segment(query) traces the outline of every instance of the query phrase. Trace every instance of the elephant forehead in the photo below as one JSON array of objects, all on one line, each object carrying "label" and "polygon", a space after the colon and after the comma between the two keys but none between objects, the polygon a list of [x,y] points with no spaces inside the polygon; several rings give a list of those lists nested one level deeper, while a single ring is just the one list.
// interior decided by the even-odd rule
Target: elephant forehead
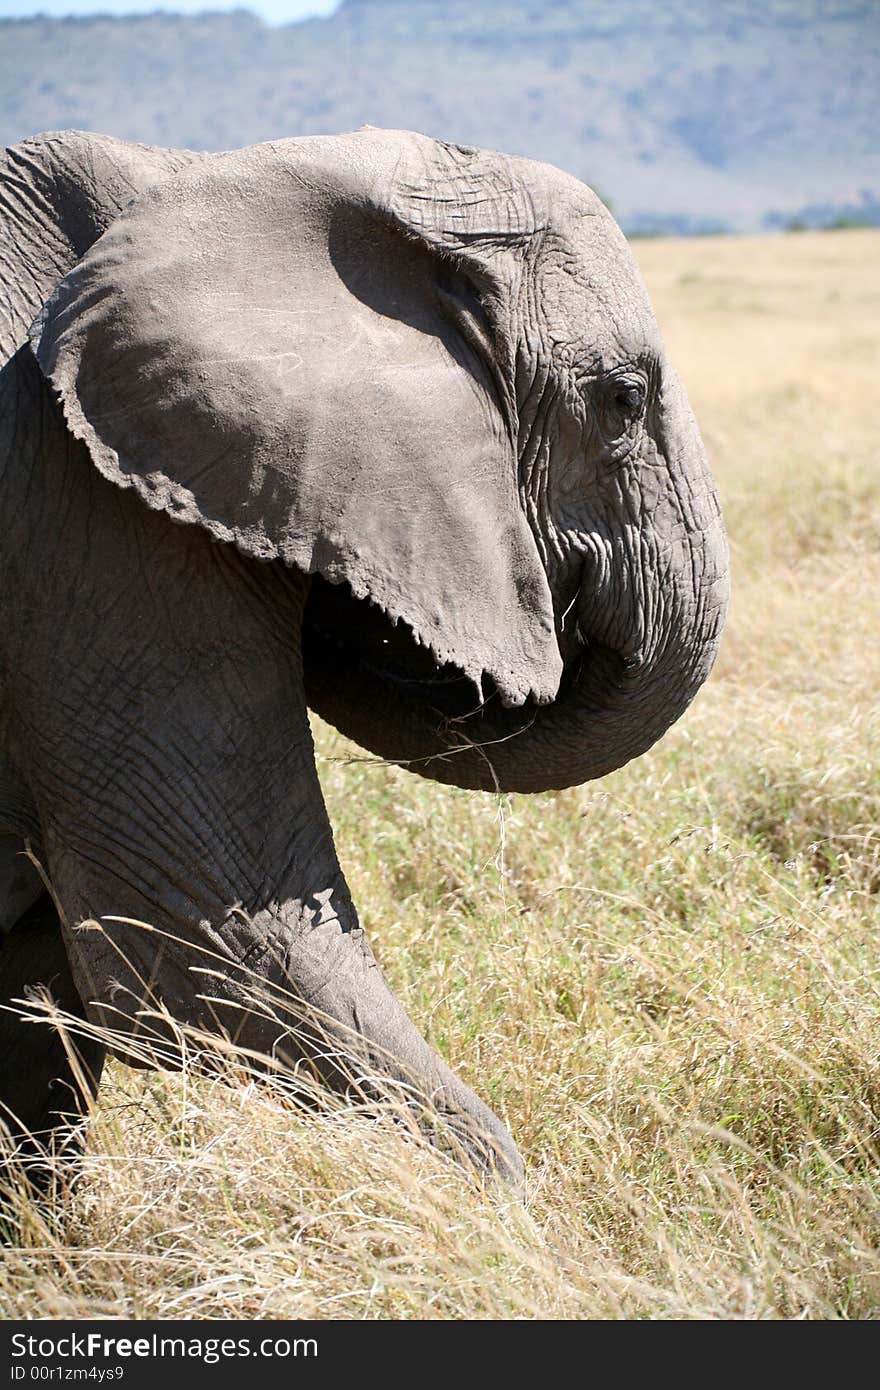
[{"label": "elephant forehead", "polygon": [[599,371],[608,370],[623,363],[657,361],[664,351],[661,336],[639,271],[622,235],[606,215],[581,219],[577,233],[547,237],[537,264],[535,303],[545,329],[546,337],[558,360]]}]

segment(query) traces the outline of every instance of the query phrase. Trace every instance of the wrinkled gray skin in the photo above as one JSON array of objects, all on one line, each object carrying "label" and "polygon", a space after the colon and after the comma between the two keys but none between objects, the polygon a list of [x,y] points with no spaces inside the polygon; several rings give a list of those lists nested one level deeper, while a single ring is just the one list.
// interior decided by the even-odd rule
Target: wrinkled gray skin
[{"label": "wrinkled gray skin", "polygon": [[[0,396],[0,922],[9,935],[0,962],[6,998],[42,981],[91,1018],[137,1038],[147,992],[181,1022],[230,1031],[244,1046],[294,1062],[304,1052],[331,1083],[346,1084],[330,1053],[339,1044],[360,1055],[360,1072],[399,1081],[447,1119],[469,1157],[516,1178],[521,1163],[507,1130],[425,1044],[386,985],[366,942],[338,863],[314,765],[307,704],[367,748],[434,779],[472,788],[539,791],[597,778],[648,748],[685,709],[712,666],[727,603],[726,552],[715,491],[689,405],[664,353],[640,279],[616,225],[590,190],[550,167],[402,133],[367,130],[202,156],[69,132],[39,137],[7,152],[0,169],[2,379]],[[5,1018],[3,1102],[47,1129],[83,1106],[75,1084],[65,1107],[36,1027]],[[269,1017],[248,1010],[245,971],[292,992],[324,1020],[294,1041]],[[28,839],[52,887],[54,905],[21,848]],[[93,1047],[86,1060],[96,1085],[102,1053]],[[151,922],[166,939],[111,917]]]}]

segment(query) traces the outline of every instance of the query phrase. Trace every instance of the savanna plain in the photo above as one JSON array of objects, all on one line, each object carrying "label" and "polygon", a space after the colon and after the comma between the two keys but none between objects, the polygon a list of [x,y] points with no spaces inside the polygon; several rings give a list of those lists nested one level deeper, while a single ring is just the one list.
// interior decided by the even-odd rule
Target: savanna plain
[{"label": "savanna plain", "polygon": [[8,1317],[389,1318],[872,1318],[880,1314],[880,486],[874,400],[880,362],[880,231],[851,230],[760,238],[657,239],[633,243],[670,352],[684,380],[714,463],[729,529],[734,590],[731,616],[715,673],[688,713],[648,755],[598,784],[534,798],[486,796],[439,787],[367,757],[316,721],[319,766],[343,864],[384,972],[432,1043],[509,1124],[529,1168],[525,1200],[483,1186],[399,1123],[330,1097],[304,1112],[273,1087],[248,1081],[248,1059],[230,1056],[230,1081],[109,1068],[90,1128],[80,1183],[50,1215],[13,1179],[3,1199],[8,1243],[0,1256],[0,1311]]}]

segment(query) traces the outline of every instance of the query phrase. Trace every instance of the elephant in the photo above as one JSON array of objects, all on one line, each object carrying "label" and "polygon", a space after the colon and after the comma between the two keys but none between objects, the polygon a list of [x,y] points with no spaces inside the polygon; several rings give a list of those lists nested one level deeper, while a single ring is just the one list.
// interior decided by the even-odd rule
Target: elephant
[{"label": "elephant", "polygon": [[[8,1006],[2,1013],[0,1102],[12,1143],[58,1143],[78,1131],[98,1085],[105,1049],[145,1067],[180,1064],[179,1028],[198,1029],[341,1090],[353,1086],[350,1058],[369,1096],[391,1087],[477,1171],[521,1183],[523,1164],[507,1128],[423,1039],[377,968],[341,870],[315,767],[310,708],[371,753],[434,781],[485,792],[539,793],[599,778],[647,750],[686,709],[714,664],[728,601],[728,558],[719,502],[699,432],[623,234],[596,194],[553,166],[413,133],[369,127],[341,135],[288,138],[218,155],[149,147],[83,131],[41,134],[5,151],[0,166],[2,384],[0,390],[0,917],[0,995],[7,1006],[44,986],[86,1025],[73,1052]],[[273,1011],[251,1008],[253,980],[298,1001],[304,1024],[285,1033]]]}]

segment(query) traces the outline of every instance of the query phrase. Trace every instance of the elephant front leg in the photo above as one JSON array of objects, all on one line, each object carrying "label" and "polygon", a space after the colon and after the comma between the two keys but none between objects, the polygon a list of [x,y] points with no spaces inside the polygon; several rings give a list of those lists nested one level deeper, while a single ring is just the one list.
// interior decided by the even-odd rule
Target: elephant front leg
[{"label": "elephant front leg", "polygon": [[[116,1053],[141,1065],[176,1065],[181,1055],[180,1028],[227,1034],[239,1046],[295,1069],[304,1057],[328,1084],[375,1097],[390,1090],[436,1134],[476,1164],[519,1180],[522,1164],[507,1130],[425,1043],[384,980],[364,937],[337,859],[317,775],[304,695],[298,637],[307,581],[272,567],[251,566],[187,528],[164,528],[165,567],[138,593],[129,573],[126,601],[149,612],[149,623],[132,620],[123,645],[116,623],[91,629],[86,653],[60,651],[59,678],[42,684],[39,707],[30,706],[29,773],[42,825],[47,868],[62,914],[73,975],[91,1018],[114,1032]],[[194,552],[183,566],[188,586],[179,586],[172,560],[177,542]]]},{"label": "elephant front leg", "polygon": [[[178,1066],[181,1051],[206,1053],[206,1034],[220,1033],[250,1058],[271,1057],[272,1067],[300,1074],[302,1065],[332,1088],[359,1101],[389,1101],[429,1131],[435,1143],[475,1166],[520,1185],[524,1167],[511,1137],[499,1118],[468,1089],[423,1039],[383,977],[346,894],[329,889],[297,894],[269,904],[214,911],[210,918],[171,921],[162,905],[126,898],[109,885],[99,900],[91,891],[88,898],[118,911],[91,914],[70,932],[69,946],[78,978],[84,982],[90,1015],[114,1033],[116,1055],[135,1065]],[[154,930],[119,919],[119,906],[154,925]]]},{"label": "elephant front leg", "polygon": [[113,1032],[118,1056],[137,1065],[175,1066],[182,1047],[204,1052],[204,1034],[221,1033],[250,1056],[271,1056],[272,1068],[314,1074],[335,1090],[367,1101],[389,1101],[430,1133],[433,1141],[465,1161],[520,1184],[524,1170],[512,1138],[498,1118],[461,1082],[422,1038],[378,968],[332,854],[332,840],[316,780],[307,789],[309,828],[306,848],[296,850],[296,877],[326,886],[310,892],[301,887],[252,896],[240,879],[222,907],[213,892],[178,898],[174,911],[162,891],[134,893],[111,873],[101,873],[64,853],[60,857],[64,901],[75,909],[67,935],[72,963],[93,1017]]},{"label": "elephant front leg", "polygon": [[470,1091],[425,1042],[384,979],[353,912],[343,921],[327,911],[291,936],[286,957],[286,978],[296,995],[306,1003],[318,1026],[314,1032],[306,1019],[304,1035],[311,1038],[311,1052],[324,1078],[338,1089],[353,1091],[360,1096],[387,1096],[429,1128],[436,1143],[478,1167],[520,1185],[524,1168],[511,1136],[496,1115]]}]

